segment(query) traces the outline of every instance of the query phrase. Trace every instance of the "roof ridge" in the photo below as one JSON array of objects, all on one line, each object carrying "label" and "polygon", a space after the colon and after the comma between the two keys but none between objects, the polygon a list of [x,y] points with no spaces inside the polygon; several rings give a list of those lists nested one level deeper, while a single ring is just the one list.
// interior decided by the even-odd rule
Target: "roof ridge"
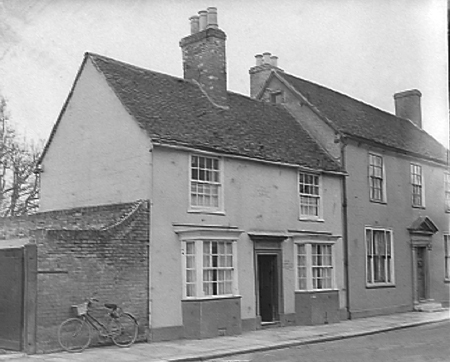
[{"label": "roof ridge", "polygon": [[135,69],[135,70],[140,71],[147,72],[174,79],[176,80],[185,82],[189,84],[195,85],[195,83],[191,80],[171,75],[161,72],[153,70],[136,65],[126,62],[109,57],[103,55],[95,54],[97,53],[86,52],[85,55],[89,57],[90,57],[94,62],[96,57],[104,61],[115,63],[124,66]]}]

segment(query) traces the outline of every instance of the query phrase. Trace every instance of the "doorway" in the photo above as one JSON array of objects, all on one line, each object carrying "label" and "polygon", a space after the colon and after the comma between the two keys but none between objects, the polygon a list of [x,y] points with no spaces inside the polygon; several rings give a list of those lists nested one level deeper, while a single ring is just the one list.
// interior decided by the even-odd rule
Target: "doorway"
[{"label": "doorway", "polygon": [[426,253],[426,247],[417,247],[416,250],[416,293],[418,301],[425,301],[427,298],[426,274],[427,276],[426,270],[427,266]]},{"label": "doorway", "polygon": [[257,258],[259,298],[259,313],[261,318],[261,322],[274,322],[279,320],[279,275],[278,271],[279,265],[278,254],[258,254]]}]

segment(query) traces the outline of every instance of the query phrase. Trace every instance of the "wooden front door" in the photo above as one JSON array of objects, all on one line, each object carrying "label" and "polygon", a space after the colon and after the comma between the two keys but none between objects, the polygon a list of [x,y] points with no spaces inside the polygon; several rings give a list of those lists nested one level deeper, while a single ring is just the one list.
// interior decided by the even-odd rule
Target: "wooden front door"
[{"label": "wooden front door", "polygon": [[416,277],[417,285],[416,283],[417,291],[417,295],[418,301],[421,301],[427,299],[426,292],[426,270],[427,266],[426,261],[426,247],[416,247]]},{"label": "wooden front door", "polygon": [[259,296],[259,310],[262,323],[263,322],[271,322],[279,320],[278,302],[279,296],[278,273],[278,255],[274,254],[261,254],[257,256],[258,266]]},{"label": "wooden front door", "polygon": [[23,313],[24,291],[24,248],[17,248],[15,249],[0,249],[0,348],[20,351],[23,347],[23,337],[24,317]]}]

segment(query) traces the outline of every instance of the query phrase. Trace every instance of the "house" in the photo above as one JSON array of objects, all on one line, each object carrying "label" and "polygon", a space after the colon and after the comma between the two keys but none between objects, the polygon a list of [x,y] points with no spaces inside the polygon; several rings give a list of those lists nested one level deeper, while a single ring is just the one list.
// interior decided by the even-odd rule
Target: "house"
[{"label": "house", "polygon": [[99,55],[86,53],[76,78],[40,160],[41,182],[41,212],[149,200],[149,304],[148,323],[152,340],[207,337],[236,334],[270,325],[306,325],[337,322],[348,315],[344,275],[343,228],[341,191],[345,174],[336,158],[315,140],[285,107],[227,91],[225,33],[218,28],[216,8],[209,8],[191,19],[191,34],[180,40],[183,56],[184,79],[144,69]]},{"label": "house", "polygon": [[450,192],[449,151],[422,129],[420,100],[422,95],[417,89],[394,94],[396,115],[388,113],[343,94],[287,73],[278,67],[277,58],[267,53],[256,56],[256,65],[250,69],[252,97],[269,102],[283,104],[304,128],[332,155],[337,158],[348,175],[344,182],[344,236],[345,260],[349,263],[346,278],[348,282],[347,299],[351,317],[357,317],[406,311],[438,308],[449,305],[450,266],[449,261],[450,256],[449,233]]}]

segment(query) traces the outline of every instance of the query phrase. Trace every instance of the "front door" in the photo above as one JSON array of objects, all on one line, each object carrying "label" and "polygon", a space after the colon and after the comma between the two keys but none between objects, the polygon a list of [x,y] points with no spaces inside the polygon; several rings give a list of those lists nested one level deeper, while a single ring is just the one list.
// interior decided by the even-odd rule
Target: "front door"
[{"label": "front door", "polygon": [[416,263],[417,297],[420,302],[421,301],[426,299],[426,269],[427,265],[426,264],[426,247],[416,247]]},{"label": "front door", "polygon": [[263,322],[271,322],[279,320],[278,301],[279,294],[278,289],[279,288],[278,281],[278,254],[260,254],[257,256],[258,268],[259,296],[259,310],[262,323]]}]

